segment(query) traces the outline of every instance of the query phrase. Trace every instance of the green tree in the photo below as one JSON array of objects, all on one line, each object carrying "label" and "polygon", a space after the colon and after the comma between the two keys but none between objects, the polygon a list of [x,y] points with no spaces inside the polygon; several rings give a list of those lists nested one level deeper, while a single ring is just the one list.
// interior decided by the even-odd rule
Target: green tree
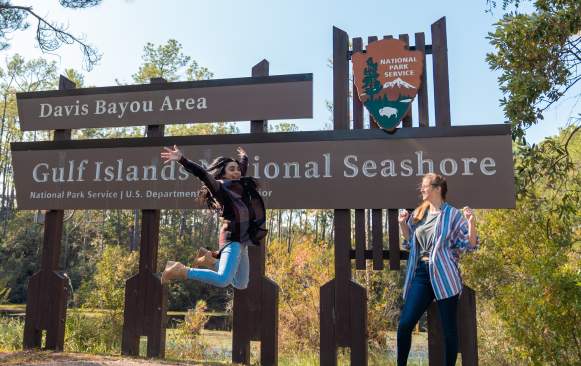
[{"label": "green tree", "polygon": [[143,63],[140,67],[137,73],[132,76],[134,83],[149,83],[150,78],[163,78],[168,81],[175,81],[180,79],[193,80],[204,80],[212,78],[213,74],[207,68],[199,66],[197,62],[182,52],[182,45],[174,39],[170,39],[165,45],[156,46],[151,43],[147,43],[144,48]]},{"label": "green tree", "polygon": [[371,98],[380,91],[382,87],[378,80],[377,63],[374,63],[372,58],[370,56],[366,62],[367,66],[364,70],[363,84],[363,88],[366,94]]},{"label": "green tree", "polygon": [[[495,50],[486,56],[491,68],[500,71],[499,83],[504,96],[500,101],[507,119],[512,125],[513,139],[523,145],[526,145],[525,132],[528,127],[543,121],[543,112],[559,100],[581,80],[581,16],[581,3],[577,0],[560,0],[556,1],[538,0],[533,3],[534,11],[527,13],[518,13],[519,0],[503,0],[503,10],[511,4],[515,4],[516,10],[506,13],[500,21],[496,23],[494,31],[489,34],[489,39]],[[487,1],[491,7],[497,6],[495,1]],[[579,118],[574,118],[574,123],[579,124]]]},{"label": "green tree", "polygon": [[124,303],[125,285],[125,281],[134,274],[137,273],[138,261],[138,252],[132,252],[132,253],[120,246],[114,245],[108,245],[103,252],[101,258],[96,264],[96,272],[94,276],[83,284],[80,291],[84,301],[84,307],[117,310],[123,309]]},{"label": "green tree", "polygon": [[[526,195],[520,195],[515,210],[486,210],[481,216],[479,228],[482,238],[481,251],[464,259],[465,279],[469,285],[476,289],[479,297],[480,327],[485,329],[480,333],[484,361],[491,364],[502,358],[506,364],[573,365],[581,359],[581,248],[581,203],[579,195],[581,188],[581,139],[578,134],[571,140],[571,127],[558,136],[547,139],[540,144],[538,151],[548,155],[553,154],[553,145],[566,145],[571,159],[571,166],[558,182],[554,178],[554,167],[536,163],[536,179],[530,182]],[[517,150],[516,165],[531,164],[527,154]],[[488,347],[497,344],[498,339],[504,339],[504,348]],[[539,161],[552,160],[550,156],[538,156]]]}]

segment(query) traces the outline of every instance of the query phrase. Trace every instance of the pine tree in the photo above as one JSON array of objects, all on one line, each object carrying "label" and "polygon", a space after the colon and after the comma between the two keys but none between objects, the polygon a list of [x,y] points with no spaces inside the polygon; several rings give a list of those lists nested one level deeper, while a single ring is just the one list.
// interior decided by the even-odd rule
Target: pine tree
[{"label": "pine tree", "polygon": [[367,58],[367,66],[364,70],[363,87],[366,94],[371,98],[380,91],[382,87],[378,79],[379,74],[377,72],[377,63],[374,63],[372,57]]}]

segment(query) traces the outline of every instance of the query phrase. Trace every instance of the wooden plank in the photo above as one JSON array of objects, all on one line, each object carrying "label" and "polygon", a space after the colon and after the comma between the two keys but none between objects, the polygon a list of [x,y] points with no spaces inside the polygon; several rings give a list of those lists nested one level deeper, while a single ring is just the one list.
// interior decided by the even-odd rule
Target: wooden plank
[{"label": "wooden plank", "polygon": [[400,238],[398,218],[398,210],[390,209],[387,210],[388,220],[388,229],[389,250],[390,256],[389,260],[390,266],[390,270],[400,270]]},{"label": "wooden plank", "polygon": [[478,365],[477,325],[476,312],[476,298],[474,290],[467,286],[464,286],[460,299],[458,317],[459,330],[458,333],[460,342],[459,347],[461,353],[462,365],[469,366],[474,366]]},{"label": "wooden plank", "polygon": [[[165,353],[165,324],[167,305],[167,290],[164,290],[159,278],[156,276],[159,239],[160,210],[141,210],[141,225],[139,270],[138,274],[130,278],[126,283],[124,318],[122,341],[122,353],[135,356],[139,355],[139,344],[141,336],[147,336],[147,357],[163,357]],[[158,138],[164,136],[165,125],[147,125],[146,130],[146,138]],[[149,84],[163,84],[167,81],[162,78],[151,78]]]},{"label": "wooden plank", "polygon": [[[264,59],[252,68],[252,77],[267,76],[269,75],[269,62]],[[251,130],[250,128],[251,133],[260,132],[267,132],[268,128],[267,121],[263,120],[259,120],[255,121],[251,121]]]},{"label": "wooden plank", "polygon": [[337,347],[335,333],[336,320],[333,315],[335,308],[335,288],[336,280],[332,280],[320,287],[320,312],[319,316],[320,320],[320,366],[337,366]]},{"label": "wooden plank", "polygon": [[64,210],[50,210],[45,213],[43,244],[41,263],[41,269],[48,271],[57,270],[59,264],[63,226]]},{"label": "wooden plank", "polygon": [[261,300],[262,304],[262,317],[261,338],[260,336],[261,344],[260,350],[261,354],[261,365],[269,366],[274,365],[278,365],[278,311],[279,289],[278,284],[267,278],[262,278],[262,296]]},{"label": "wooden plank", "polygon": [[446,26],[446,19],[443,17],[431,25],[432,40],[433,66],[435,113],[435,122],[437,127],[446,127],[451,125],[449,87],[448,62],[447,49]]},{"label": "wooden plank", "polygon": [[382,209],[372,209],[372,240],[373,262],[373,270],[383,270],[383,236],[382,213]]},{"label": "wooden plank", "polygon": [[145,275],[148,277],[147,284],[148,282],[147,298],[151,299],[148,307],[150,320],[150,326],[146,329],[147,341],[147,357],[157,357],[162,358],[165,356],[166,330],[167,291],[164,291],[164,286],[161,286],[159,280],[154,273],[149,273]]},{"label": "wooden plank", "polygon": [[233,307],[233,327],[232,332],[233,336],[232,351],[232,359],[233,363],[239,363],[247,365],[250,364],[250,335],[248,332],[250,328],[245,317],[240,315],[244,310],[244,306],[240,300],[236,301],[236,296]]},{"label": "wooden plank", "polygon": [[[383,270],[383,259],[382,250],[383,244],[381,219],[382,211],[381,209],[371,209],[372,221],[372,235],[371,235],[373,255],[373,270]],[[370,128],[379,128],[378,124],[377,124],[374,119],[370,114]],[[378,36],[368,36],[368,45],[378,40]]]},{"label": "wooden plank", "polygon": [[[365,210],[361,209],[355,209],[355,233],[356,261],[356,269],[362,270],[366,269],[366,265],[364,256],[364,252],[366,248],[365,225]],[[354,82],[352,87],[353,91],[352,105],[353,121],[353,129],[363,129],[364,125],[363,123],[364,117],[363,105],[357,95],[357,90]],[[352,39],[353,48],[353,52],[361,52],[363,49],[363,42],[361,37],[357,37]]]},{"label": "wooden plank", "polygon": [[25,349],[40,348],[41,344],[41,329],[36,323],[40,321],[41,317],[39,315],[39,298],[37,294],[41,292],[38,288],[40,284],[40,272],[37,272],[30,277],[28,285],[28,295],[27,299],[24,329],[23,340],[23,348]]},{"label": "wooden plank", "polygon": [[[420,88],[418,91],[418,113],[419,127],[429,127],[429,111],[428,90],[426,58],[424,51],[423,62],[423,69]],[[425,35],[422,31],[418,33],[415,33],[415,42],[416,48],[420,50],[424,50],[425,46]]]},{"label": "wooden plank", "polygon": [[444,364],[445,351],[444,347],[443,332],[439,315],[436,302],[434,300],[428,308],[427,320],[428,326],[428,348],[429,366],[443,366]]},{"label": "wooden plank", "polygon": [[[412,112],[413,108],[412,107],[412,103],[410,103],[409,106],[408,110],[402,119],[402,126],[405,127],[412,127]],[[409,45],[409,36],[406,34],[400,34],[398,38],[405,43],[406,47],[410,46]]]},{"label": "wooden plank", "polygon": [[[350,340],[349,313],[349,283],[351,279],[351,265],[349,255],[350,245],[350,210],[334,210],[335,272],[334,308],[336,317],[334,322],[336,345],[348,345]],[[348,59],[349,47],[349,39],[347,33],[333,26],[333,118],[335,130],[350,130],[348,101],[349,95],[349,63]]]},{"label": "wooden plank", "polygon": [[349,111],[348,107],[349,87],[349,68],[348,55],[349,49],[347,33],[333,26],[333,121],[335,130],[349,130]]},{"label": "wooden plank", "polygon": [[[373,251],[371,250],[365,250],[364,255],[365,260],[369,260],[373,259]],[[400,251],[400,260],[407,260],[409,256],[409,252],[407,251]],[[383,250],[382,256],[383,260],[389,260],[390,258],[390,251],[388,250]],[[355,250],[350,250],[350,256],[351,260],[356,258],[356,254]]]},{"label": "wooden plank", "polygon": [[138,305],[139,274],[136,274],[127,280],[125,284],[124,320],[122,335],[121,353],[125,355],[139,356],[139,337],[141,332],[138,326],[139,322],[137,309],[139,308]]},{"label": "wooden plank", "polygon": [[351,365],[368,365],[368,354],[367,311],[367,292],[365,288],[356,283],[351,282],[350,293],[351,319],[352,339],[350,357]]},{"label": "wooden plank", "polygon": [[366,268],[365,253],[366,249],[365,216],[365,209],[355,209],[355,247],[356,269],[361,270],[365,270]]},{"label": "wooden plank", "polygon": [[[353,92],[352,93],[353,96],[352,101],[353,127],[353,129],[363,129],[363,105],[359,98],[357,94],[357,89],[354,82],[352,88]],[[353,46],[353,52],[362,52],[363,48],[362,38],[358,37],[359,38],[353,38],[352,42]]]},{"label": "wooden plank", "polygon": [[338,346],[348,346],[350,343],[351,335],[349,319],[350,312],[349,307],[349,286],[351,279],[351,266],[349,254],[351,237],[350,212],[349,210],[335,210],[334,220],[335,234],[335,274],[336,278],[335,295],[335,333]]},{"label": "wooden plank", "polygon": [[[49,210],[45,215],[43,242],[41,265],[41,270],[33,275],[30,280],[28,290],[28,300],[23,339],[23,348],[37,348],[41,346],[42,338],[42,331],[46,329],[46,349],[62,351],[64,347],[64,341],[66,317],[66,305],[69,292],[65,290],[65,280],[62,274],[56,272],[59,268],[59,264],[63,226],[64,210]],[[71,139],[71,129],[55,130],[53,136],[54,141],[66,141]],[[75,83],[61,75],[59,79],[59,90],[67,90],[76,88]]]},{"label": "wooden plank", "polygon": [[[232,362],[250,364],[250,340],[261,341],[261,364],[268,365],[277,365],[278,359],[278,286],[273,282],[265,277],[265,258],[266,254],[264,242],[259,247],[252,246],[248,247],[249,260],[251,264],[249,276],[249,284],[247,290],[234,290],[234,308],[233,349]],[[252,77],[268,76],[269,72],[269,64],[267,60],[263,60],[252,68]],[[259,134],[267,132],[267,121],[261,120],[251,121],[250,132]]]}]

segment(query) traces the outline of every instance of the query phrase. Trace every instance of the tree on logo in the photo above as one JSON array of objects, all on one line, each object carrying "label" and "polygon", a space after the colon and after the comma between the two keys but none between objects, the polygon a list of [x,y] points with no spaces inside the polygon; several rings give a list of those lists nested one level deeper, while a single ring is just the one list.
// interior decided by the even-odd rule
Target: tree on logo
[{"label": "tree on logo", "polygon": [[369,57],[366,62],[367,66],[364,70],[363,85],[364,92],[372,99],[373,95],[377,94],[382,88],[382,86],[378,79],[379,74],[377,72],[377,63],[374,63],[372,57]]}]

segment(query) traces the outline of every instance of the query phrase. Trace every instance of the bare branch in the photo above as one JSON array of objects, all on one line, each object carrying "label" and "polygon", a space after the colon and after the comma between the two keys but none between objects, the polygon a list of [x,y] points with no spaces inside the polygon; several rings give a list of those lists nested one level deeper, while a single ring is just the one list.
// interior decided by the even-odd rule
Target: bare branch
[{"label": "bare branch", "polygon": [[[84,41],[82,38],[75,36],[68,32],[65,26],[50,23],[33,11],[31,7],[9,5],[6,3],[0,6],[0,19],[2,19],[6,13],[5,10],[17,10],[21,12],[27,13],[37,19],[37,23],[36,38],[40,48],[44,52],[53,52],[65,44],[78,44],[83,54],[83,61],[85,70],[91,70],[93,66],[97,64],[101,57],[97,50]],[[101,0],[88,0],[81,3],[87,3],[83,6],[77,7],[85,7],[92,6],[98,4]],[[61,0],[61,3],[66,2],[63,6],[72,7],[72,1]],[[22,23],[24,18],[21,14],[20,18]],[[22,25],[18,29],[24,29]],[[79,3],[79,0],[73,3]],[[93,5],[89,5],[89,3],[94,3]],[[2,44],[0,44],[0,49],[2,48]]]}]

